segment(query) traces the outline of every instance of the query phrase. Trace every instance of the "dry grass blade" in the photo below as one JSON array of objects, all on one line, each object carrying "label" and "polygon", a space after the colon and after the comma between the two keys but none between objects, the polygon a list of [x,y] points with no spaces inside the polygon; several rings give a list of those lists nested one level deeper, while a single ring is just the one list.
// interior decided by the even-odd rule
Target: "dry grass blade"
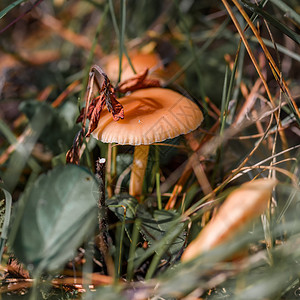
[{"label": "dry grass blade", "polygon": [[66,98],[72,91],[76,90],[76,88],[80,87],[80,81],[78,80],[76,80],[70,84],[57,98],[53,101],[51,105],[54,107],[58,107]]},{"label": "dry grass blade", "polygon": [[256,96],[256,92],[257,94],[259,90],[262,82],[260,78],[258,78],[255,83],[247,97],[245,102],[239,112],[234,122],[234,125],[236,125],[240,124],[247,114],[249,110],[254,104]]},{"label": "dry grass blade", "polygon": [[[291,147],[273,155],[254,165],[253,167],[257,167],[262,165],[264,163],[270,160],[272,160],[276,157],[283,155],[284,155],[288,152],[290,152],[294,150],[299,149],[300,145],[296,145],[296,146]],[[231,177],[230,181],[232,181],[236,179],[244,174],[249,171],[249,169],[245,170],[242,171],[240,167],[237,169],[232,171],[233,174],[235,174],[233,177],[229,176],[230,177]]]},{"label": "dry grass blade", "polygon": [[[297,176],[291,172],[285,169],[277,167],[274,166],[274,164],[271,166],[263,166],[265,165],[247,167],[241,169],[240,171],[248,170],[261,169],[262,171],[267,170],[275,170],[287,176],[292,182],[295,187],[297,186],[298,180]],[[284,161],[290,161],[290,159],[286,159],[284,160],[277,163],[280,163]]]},{"label": "dry grass blade", "polygon": [[[247,22],[256,37],[260,44],[267,58],[270,65],[272,71],[277,82],[284,92],[285,88],[285,90],[293,106],[295,111],[298,116],[299,119],[300,117],[300,112],[292,96],[286,83],[284,79],[282,77],[282,81],[284,88],[284,89],[283,89],[280,81],[281,75],[281,73],[278,68],[266,46],[254,25],[247,14],[241,6],[236,0],[232,0],[235,5],[241,13]],[[272,102],[271,98],[270,99]]]},{"label": "dry grass blade", "polygon": [[192,172],[193,171],[189,168],[187,168],[187,169],[183,171],[182,175],[175,186],[174,187],[171,195],[165,207],[166,210],[171,209],[173,209],[175,206],[177,197],[182,191],[184,185],[190,176]]},{"label": "dry grass blade", "polygon": [[[92,273],[94,274],[86,274],[88,279],[86,283],[91,284],[95,286],[104,285],[109,285],[113,283],[113,278],[109,276],[103,275],[96,273]],[[79,277],[81,278],[76,278],[66,277],[64,278],[59,278],[52,280],[52,284],[55,285],[63,285],[61,284],[68,285],[80,285],[87,284],[84,282],[85,278]]]},{"label": "dry grass blade", "polygon": [[269,98],[274,108],[276,105],[274,101],[266,81],[258,64],[247,40],[244,33],[237,20],[231,8],[226,0],[222,0],[222,1],[230,16],[233,22],[238,31],[241,38],[242,39],[245,46],[253,64],[259,75],[263,83]]},{"label": "dry grass blade", "polygon": [[[276,107],[276,105],[270,91],[267,83],[264,77],[256,60],[248,42],[243,31],[240,26],[227,1],[223,0],[222,1],[235,25],[243,42],[252,61],[252,62],[256,69],[262,81],[267,93],[268,97],[274,108]],[[272,70],[275,69],[279,75],[279,71],[274,61],[269,52],[264,44],[255,27],[248,16],[245,12],[237,2],[236,0],[233,0],[234,4],[236,5],[251,28],[261,45],[270,64]],[[283,131],[280,131],[280,136],[283,143],[285,149],[288,148],[287,140]],[[290,95],[289,91],[287,90],[296,112],[300,117],[300,113]],[[281,123],[277,111],[275,114],[276,121],[277,121],[279,125],[279,129],[281,127]]]},{"label": "dry grass blade", "polygon": [[203,165],[199,160],[199,159],[194,156],[193,155],[192,167],[198,181],[205,195],[209,194],[213,194],[212,188],[206,175],[204,170]]},{"label": "dry grass blade", "polygon": [[[256,144],[254,148],[250,152],[240,164],[236,170],[231,174],[219,185],[209,194],[205,196],[202,200],[200,204],[196,203],[185,212],[185,216],[188,217],[198,210],[200,205],[205,201],[221,190],[230,182],[234,179],[238,177],[240,171],[246,164],[251,158],[256,151],[267,136],[272,124],[273,120],[273,114],[272,114],[268,125],[263,135]],[[242,129],[243,125],[239,127],[232,127],[226,130],[222,136],[217,136],[210,142],[205,145],[192,155],[201,155],[205,156],[209,155],[214,152],[220,145],[233,136]],[[191,156],[188,162],[188,166],[191,168],[192,157]],[[264,116],[266,114],[261,114]]]}]

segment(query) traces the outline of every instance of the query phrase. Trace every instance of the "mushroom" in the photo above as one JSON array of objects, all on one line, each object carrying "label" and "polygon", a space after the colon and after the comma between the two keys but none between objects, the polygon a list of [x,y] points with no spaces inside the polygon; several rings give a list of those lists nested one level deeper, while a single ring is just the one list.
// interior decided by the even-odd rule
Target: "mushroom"
[{"label": "mushroom", "polygon": [[130,181],[129,192],[132,196],[139,197],[142,193],[142,186],[147,163],[150,144],[163,141],[187,133],[196,129],[201,123],[203,119],[202,112],[194,102],[182,95],[170,89],[156,88],[147,88],[138,90],[118,100],[124,107],[125,118],[115,123],[106,108],[102,111],[100,120],[97,127],[92,134],[96,138],[105,143],[117,143],[121,145],[135,145],[133,163]]},{"label": "mushroom", "polygon": [[[177,63],[173,61],[166,66],[164,66],[162,61],[158,55],[154,53],[131,52],[129,55],[133,66],[137,74],[149,69],[150,71],[149,77],[155,79],[159,79],[163,80],[169,78],[173,75],[180,69]],[[119,66],[119,56],[109,56],[105,69],[108,76],[111,80],[115,82],[118,80]],[[123,55],[122,62],[122,81],[129,79],[135,75],[126,57]]]}]

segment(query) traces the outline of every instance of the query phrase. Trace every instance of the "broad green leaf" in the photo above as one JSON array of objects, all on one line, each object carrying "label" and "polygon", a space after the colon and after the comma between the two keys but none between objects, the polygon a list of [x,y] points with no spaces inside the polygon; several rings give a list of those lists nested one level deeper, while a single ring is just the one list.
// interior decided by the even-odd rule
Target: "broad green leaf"
[{"label": "broad green leaf", "polygon": [[128,194],[119,194],[121,195],[116,195],[107,201],[107,204],[110,210],[117,216],[120,221],[123,221],[125,216],[125,231],[129,238],[132,230],[132,226],[136,217],[136,212],[138,203],[136,199]]},{"label": "broad green leaf", "polygon": [[94,176],[82,168],[74,165],[68,165],[63,167],[58,167],[47,173],[40,176],[31,189],[26,191],[18,208],[13,225],[9,242],[17,258],[26,265],[30,265],[34,270],[43,271],[52,271],[61,267],[68,259],[72,258],[74,252],[81,243],[95,230],[97,210],[97,201],[93,195],[93,191],[97,189],[97,182]]},{"label": "broad green leaf", "polygon": [[[150,247],[157,242],[164,238],[166,234],[174,228],[174,227],[183,229],[184,225],[183,223],[178,223],[178,215],[176,212],[169,210],[158,210],[154,211],[153,216],[148,212],[144,210],[139,207],[137,215],[142,221],[141,228],[141,233],[148,242]],[[170,239],[172,242],[167,246],[169,246],[168,250],[166,254],[171,260],[175,259],[177,255],[182,248],[184,244],[185,240],[183,231],[174,239]]]}]

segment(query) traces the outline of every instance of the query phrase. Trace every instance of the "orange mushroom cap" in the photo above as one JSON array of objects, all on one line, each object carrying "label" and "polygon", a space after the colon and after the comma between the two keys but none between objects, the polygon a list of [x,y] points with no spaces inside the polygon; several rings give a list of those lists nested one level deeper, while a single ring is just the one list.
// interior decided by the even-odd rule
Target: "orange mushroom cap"
[{"label": "orange mushroom cap", "polygon": [[[134,67],[137,74],[138,74],[148,69],[150,70],[149,78],[166,80],[176,73],[180,68],[176,62],[171,62],[168,66],[164,67],[159,55],[152,53],[143,53],[137,52],[135,53],[131,53],[129,54],[131,62]],[[107,63],[105,67],[106,72],[109,78],[113,81],[117,81],[118,77],[119,69],[119,56],[111,56]],[[126,57],[123,55],[122,62],[122,75],[121,79],[124,81],[130,78],[135,75]],[[155,68],[152,70],[150,69]]]},{"label": "orange mushroom cap", "polygon": [[135,91],[128,96],[118,99],[124,108],[124,119],[114,122],[110,114],[106,108],[102,111],[98,126],[92,134],[96,138],[106,143],[113,143],[133,145],[148,145],[156,142],[160,142],[194,130],[200,125],[203,119],[202,112],[194,102],[182,95],[170,89],[156,88],[149,88]]}]

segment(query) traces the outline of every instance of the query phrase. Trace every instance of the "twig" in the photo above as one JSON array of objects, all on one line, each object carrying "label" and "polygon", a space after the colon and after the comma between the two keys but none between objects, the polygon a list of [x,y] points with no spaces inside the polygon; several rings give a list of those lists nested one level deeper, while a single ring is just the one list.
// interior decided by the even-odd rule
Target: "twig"
[{"label": "twig", "polygon": [[[99,210],[98,213],[99,227],[99,231],[100,235],[105,235],[105,232],[107,232],[107,209],[105,201],[105,171],[106,159],[104,158],[99,158],[96,162],[96,175],[99,181],[99,197],[98,206]],[[101,245],[99,249],[103,248]]]},{"label": "twig", "polygon": [[109,253],[109,240],[107,220],[107,207],[105,201],[105,172],[106,158],[99,158],[96,162],[96,176],[99,181],[99,190],[98,211],[99,233],[98,240],[99,238],[99,249],[103,256],[107,269],[109,275],[114,275],[114,268],[112,259]]}]

